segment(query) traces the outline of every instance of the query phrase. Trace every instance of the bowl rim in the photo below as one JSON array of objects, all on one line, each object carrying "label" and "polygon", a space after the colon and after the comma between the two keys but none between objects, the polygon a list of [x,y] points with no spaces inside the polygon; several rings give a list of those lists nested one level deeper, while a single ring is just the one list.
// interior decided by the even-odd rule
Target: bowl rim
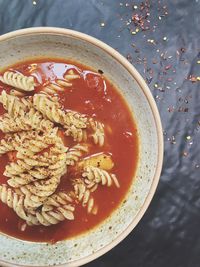
[{"label": "bowl rim", "polygon": [[[78,260],[72,262],[59,265],[55,265],[58,267],[62,267],[66,266],[70,267],[74,267],[83,265],[96,259],[104,254],[109,251],[121,242],[134,229],[141,219],[146,211],[154,195],[159,181],[162,168],[164,147],[163,140],[163,134],[161,121],[158,109],[152,94],[149,88],[143,78],[133,65],[123,56],[113,48],[102,41],[96,38],[84,33],[77,31],[69,29],[54,27],[32,27],[13,31],[0,36],[0,42],[15,38],[20,36],[38,34],[49,34],[62,35],[71,37],[83,40],[103,50],[111,56],[128,71],[131,76],[133,76],[146,98],[151,109],[154,119],[155,123],[158,142],[158,155],[157,159],[156,168],[150,189],[144,202],[141,208],[138,212],[133,220],[126,229],[115,238],[112,242],[100,249],[94,253]],[[0,263],[4,266],[27,266],[18,264],[14,265],[0,259]]]}]

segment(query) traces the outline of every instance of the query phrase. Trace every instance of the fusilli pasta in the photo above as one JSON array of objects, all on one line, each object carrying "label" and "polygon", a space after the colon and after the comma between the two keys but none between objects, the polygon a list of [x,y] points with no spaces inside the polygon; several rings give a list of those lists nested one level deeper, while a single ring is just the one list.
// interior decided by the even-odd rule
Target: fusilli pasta
[{"label": "fusilli pasta", "polygon": [[73,111],[68,110],[68,111],[65,112],[64,117],[64,127],[68,127],[75,126],[77,128],[81,128],[79,129],[86,128],[87,126],[87,117],[83,114]]},{"label": "fusilli pasta", "polygon": [[52,98],[50,99],[47,95],[41,94],[35,94],[33,97],[33,102],[34,108],[41,112],[43,115],[44,116],[53,122],[57,123],[63,124],[64,111],[62,110],[60,105],[56,98]]},{"label": "fusilli pasta", "polygon": [[87,153],[88,151],[88,147],[85,145],[78,144],[70,148],[67,152],[66,164],[69,165],[74,165],[79,159],[82,155],[83,153]]},{"label": "fusilli pasta", "polygon": [[29,194],[35,195],[41,197],[47,197],[53,194],[55,191],[57,187],[60,182],[60,176],[54,176],[50,178],[45,180],[37,181],[27,185],[20,187],[20,189],[25,195],[31,193]]},{"label": "fusilli pasta", "polygon": [[76,179],[74,185],[75,196],[76,196],[78,201],[82,203],[82,206],[87,208],[87,212],[89,213],[93,213],[94,203],[94,199],[91,195],[91,194],[90,190],[86,187],[85,183],[80,179]]},{"label": "fusilli pasta", "polygon": [[[59,223],[60,222],[66,220],[64,219],[70,220],[74,220],[74,213],[73,215],[74,209],[75,208],[69,205],[63,205],[65,206],[55,208],[55,210],[45,211],[37,211],[36,213],[36,217],[40,225],[48,226]],[[31,223],[34,224],[34,222]]]},{"label": "fusilli pasta", "polygon": [[23,195],[19,192],[14,191],[6,185],[0,185],[0,200],[14,210],[19,217],[24,220],[25,220],[28,225],[39,225],[39,224],[47,226],[54,224],[56,224],[66,219],[71,220],[75,219],[74,218],[74,207],[70,204],[61,205],[53,206],[48,206],[48,210],[44,205],[41,209],[31,213],[30,211],[26,209],[25,204],[25,199]]},{"label": "fusilli pasta", "polygon": [[47,131],[53,128],[53,123],[50,121],[42,118],[38,111],[31,109],[28,113],[21,115],[15,118],[11,117],[7,114],[4,115],[0,117],[0,130],[5,133],[23,131],[28,131],[34,129],[45,131]]},{"label": "fusilli pasta", "polygon": [[14,146],[13,143],[9,143],[4,139],[2,139],[0,143],[0,155],[4,154],[10,151],[14,150]]},{"label": "fusilli pasta", "polygon": [[58,79],[57,82],[60,86],[67,87],[71,87],[72,85],[72,83],[65,79],[65,80]]},{"label": "fusilli pasta", "polygon": [[64,88],[60,86],[59,85],[54,83],[51,83],[49,84],[42,89],[42,91],[48,94],[56,94],[58,92],[63,92],[64,90]]},{"label": "fusilli pasta", "polygon": [[73,198],[71,197],[69,193],[63,192],[59,192],[54,194],[49,197],[48,198],[45,202],[43,206],[43,210],[45,211],[45,210],[49,209],[50,206],[59,207],[59,206],[68,205],[68,204],[73,202]]},{"label": "fusilli pasta", "polygon": [[73,80],[81,78],[80,77],[80,75],[76,74],[71,68],[64,76],[64,78],[68,81],[72,81]]},{"label": "fusilli pasta", "polygon": [[21,116],[16,118],[12,118],[7,114],[5,115],[0,117],[0,130],[5,133],[12,132],[17,132],[23,130],[30,130],[30,126],[26,124]]},{"label": "fusilli pasta", "polygon": [[83,114],[77,113],[79,112],[69,111],[64,111],[61,107],[58,101],[54,98],[53,100],[48,97],[47,95],[41,94],[35,94],[33,98],[33,103],[35,108],[39,111],[47,118],[53,122],[61,124],[66,130],[66,134],[67,136],[71,136],[73,137],[75,141],[79,141],[79,142],[86,139],[86,133],[84,130],[87,126],[87,117]]},{"label": "fusilli pasta", "polygon": [[0,96],[0,103],[2,103],[4,108],[8,111],[8,113],[11,117],[15,118],[20,115],[22,115],[26,112],[28,111],[28,110],[32,105],[29,99],[27,99],[23,98],[22,100],[15,96],[7,94],[5,90],[3,90]]},{"label": "fusilli pasta", "polygon": [[116,175],[112,174],[110,174],[106,171],[102,169],[96,167],[90,166],[84,168],[84,171],[81,176],[85,178],[85,182],[89,185],[95,183],[99,184],[100,183],[103,185],[111,186],[113,184],[117,187],[119,188],[120,186],[118,181]]},{"label": "fusilli pasta", "polygon": [[[66,166],[66,160],[67,156],[66,154],[67,148],[63,144],[61,138],[57,136],[57,130],[55,127],[51,132],[41,135],[37,133],[33,135],[34,132],[27,134],[25,139],[23,135],[15,134],[14,133],[13,137],[18,137],[20,142],[21,141],[20,137],[24,138],[22,142],[17,143],[18,145],[16,146],[11,143],[12,145],[11,149],[17,150],[17,156],[18,160],[7,165],[5,170],[4,175],[10,178],[7,182],[12,187],[19,188],[21,192],[25,195],[25,203],[26,207],[32,208],[36,208],[40,206],[47,197],[54,193],[60,182],[60,177],[67,171]],[[37,202],[33,201],[30,196],[34,196],[33,195],[37,196],[41,199]],[[45,149],[49,147],[50,144],[49,152],[45,151],[44,155],[38,153]],[[7,151],[10,148],[5,147]],[[30,136],[35,138],[29,139]]]},{"label": "fusilli pasta", "polygon": [[8,85],[10,85],[20,89],[24,91],[33,91],[35,83],[34,82],[34,78],[31,76],[24,76],[24,75],[20,73],[16,73],[11,71],[7,71],[2,75],[4,76],[0,76],[0,81]]},{"label": "fusilli pasta", "polygon": [[28,138],[28,136],[32,136],[33,139],[35,136],[33,132],[29,132],[29,133],[27,136],[25,132],[19,132],[17,133],[12,134],[14,135],[7,134],[4,140],[3,138],[0,142],[0,155],[3,154],[7,153],[7,152],[15,150],[15,148],[21,145],[26,138]]},{"label": "fusilli pasta", "polygon": [[[58,141],[55,146],[50,148],[48,153],[46,152],[45,156],[35,154],[46,148],[49,144],[53,144],[51,138],[44,138],[40,137],[42,140],[31,140],[28,142],[25,141],[22,145],[16,148],[17,152],[17,157],[20,159],[17,162],[7,165],[5,170],[4,175],[11,178],[8,181],[9,186],[18,187],[25,185],[37,180],[41,180],[56,176],[61,177],[66,171],[66,161],[67,157],[66,153],[67,149],[63,145],[59,144],[59,140],[58,136],[54,141],[54,143],[56,139]],[[39,184],[35,183],[34,182],[33,186],[39,188]],[[51,180],[55,182],[55,178]],[[45,157],[45,163],[43,160]],[[44,180],[47,182],[49,180]]]},{"label": "fusilli pasta", "polygon": [[95,119],[90,118],[89,121],[89,123],[93,131],[93,135],[92,133],[91,135],[95,144],[99,144],[99,146],[103,146],[104,144],[105,137],[104,128],[104,124],[100,122],[93,120]]},{"label": "fusilli pasta", "polygon": [[19,217],[24,220],[28,222],[31,221],[35,224],[38,224],[34,217],[31,214],[27,215],[24,204],[24,196],[20,194],[18,194],[6,185],[4,184],[2,185],[0,185],[0,200],[14,210]]},{"label": "fusilli pasta", "polygon": [[73,124],[70,128],[69,126],[68,128],[65,132],[66,136],[72,136],[74,141],[80,142],[82,141],[86,141],[87,139],[87,134],[86,130],[78,128],[76,128]]}]

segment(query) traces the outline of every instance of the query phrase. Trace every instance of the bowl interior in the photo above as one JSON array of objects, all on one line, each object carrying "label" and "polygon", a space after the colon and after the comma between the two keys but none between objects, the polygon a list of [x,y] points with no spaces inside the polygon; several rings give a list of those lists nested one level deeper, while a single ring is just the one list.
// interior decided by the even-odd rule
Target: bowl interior
[{"label": "bowl interior", "polygon": [[96,70],[100,69],[103,70],[106,77],[117,86],[128,103],[137,124],[140,140],[140,147],[139,162],[135,178],[124,202],[121,205],[105,222],[93,230],[83,235],[52,245],[41,243],[35,243],[27,242],[11,238],[4,235],[0,234],[0,261],[9,262],[12,266],[15,264],[33,266],[60,265],[68,263],[68,266],[78,266],[95,258],[111,248],[126,236],[137,223],[145,211],[155,190],[159,176],[158,163],[162,161],[162,155],[158,153],[162,143],[159,139],[159,117],[155,118],[156,109],[152,107],[151,98],[146,91],[140,88],[145,86],[137,72],[130,72],[118,56],[117,53],[113,54],[113,50],[108,51],[108,46],[103,47],[101,43],[93,39],[72,31],[46,30],[30,30],[20,32],[2,37],[0,44],[0,49],[1,67],[5,68],[11,64],[35,57],[55,57],[75,60],[91,67]]}]

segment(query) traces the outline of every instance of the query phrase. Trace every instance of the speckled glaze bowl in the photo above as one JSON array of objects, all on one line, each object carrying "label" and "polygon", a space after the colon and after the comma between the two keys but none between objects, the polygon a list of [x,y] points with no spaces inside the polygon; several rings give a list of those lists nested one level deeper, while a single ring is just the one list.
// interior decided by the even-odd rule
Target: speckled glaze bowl
[{"label": "speckled glaze bowl", "polygon": [[139,133],[140,143],[139,161],[136,174],[128,193],[118,209],[114,211],[110,217],[97,227],[86,233],[69,240],[62,241],[52,245],[50,244],[29,242],[16,239],[0,233],[0,265],[3,266],[69,266],[79,266],[95,259],[110,250],[126,237],[130,233],[140,220],[146,211],[155,192],[158,183],[162,165],[163,155],[163,146],[162,129],[159,114],[155,103],[149,89],[143,79],[133,66],[122,56],[113,49],[104,43],[92,37],[75,31],[57,28],[31,28],[13,32],[0,36],[0,49],[1,69],[19,61],[36,57],[55,57],[75,60],[91,67],[97,70],[99,69],[103,70],[106,77],[115,84],[128,103],[137,124]]}]

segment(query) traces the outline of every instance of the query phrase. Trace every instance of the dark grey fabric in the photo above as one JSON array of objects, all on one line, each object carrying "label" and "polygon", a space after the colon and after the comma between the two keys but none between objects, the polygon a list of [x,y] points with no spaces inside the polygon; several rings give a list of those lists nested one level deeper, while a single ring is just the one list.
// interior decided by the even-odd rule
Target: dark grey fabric
[{"label": "dark grey fabric", "polygon": [[200,58],[200,0],[172,0],[160,1],[160,7],[167,6],[168,14],[163,17],[159,15],[165,10],[159,10],[159,0],[150,1],[149,19],[150,30],[130,34],[129,26],[135,29],[132,22],[130,26],[126,21],[131,18],[132,13],[139,13],[139,8],[133,11],[131,5],[135,4],[138,8],[141,1],[96,0],[36,0],[36,6],[29,0],[0,0],[0,34],[22,28],[37,26],[53,26],[74,29],[91,35],[100,39],[116,49],[129,59],[147,81],[157,103],[160,112],[163,125],[165,146],[164,164],[161,179],[155,196],[148,210],[142,220],[130,235],[114,249],[94,262],[87,264],[88,267],[122,267],[200,267],[200,261],[200,152],[200,80],[193,83],[187,79],[189,75],[200,76],[200,66],[197,62]]}]

